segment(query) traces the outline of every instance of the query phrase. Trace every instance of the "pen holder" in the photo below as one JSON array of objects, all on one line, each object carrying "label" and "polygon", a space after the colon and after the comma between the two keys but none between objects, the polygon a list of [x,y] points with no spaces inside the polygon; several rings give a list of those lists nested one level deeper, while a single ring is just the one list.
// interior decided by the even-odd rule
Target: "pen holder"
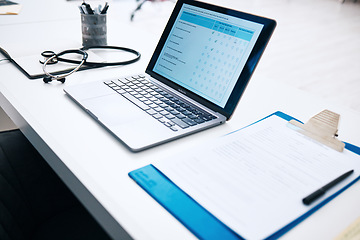
[{"label": "pen holder", "polygon": [[82,37],[82,44],[84,47],[95,46],[102,46],[107,45],[107,35],[106,14],[81,14]]}]

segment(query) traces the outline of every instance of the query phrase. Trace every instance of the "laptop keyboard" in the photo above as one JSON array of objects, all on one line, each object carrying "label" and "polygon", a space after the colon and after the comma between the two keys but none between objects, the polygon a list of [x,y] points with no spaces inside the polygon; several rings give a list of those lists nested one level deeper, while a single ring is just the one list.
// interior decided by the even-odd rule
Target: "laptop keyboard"
[{"label": "laptop keyboard", "polygon": [[175,96],[172,95],[155,85],[148,80],[142,75],[137,75],[133,76],[105,82],[104,83],[111,88],[136,105],[144,111],[162,123],[167,127],[174,131],[178,131],[180,128],[183,129],[201,124],[216,118],[215,116],[200,109],[195,106],[183,101]]}]

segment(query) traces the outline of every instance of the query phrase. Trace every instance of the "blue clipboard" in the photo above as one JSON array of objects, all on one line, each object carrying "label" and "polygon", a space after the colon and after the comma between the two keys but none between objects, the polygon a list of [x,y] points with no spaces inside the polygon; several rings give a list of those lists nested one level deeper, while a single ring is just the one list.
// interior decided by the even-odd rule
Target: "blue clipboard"
[{"label": "blue clipboard", "polygon": [[[129,173],[129,176],[179,221],[197,237],[201,239],[244,239],[225,225],[188,195],[177,186],[154,166],[152,165],[148,165]],[[305,219],[348,188],[353,184],[360,179],[360,175],[344,188],[312,208],[300,217],[291,222],[265,239],[277,239],[299,223]],[[250,126],[273,115],[277,115],[287,121],[289,121],[295,118],[281,112],[276,112],[254,123],[249,125]],[[345,148],[355,153],[360,155],[360,148],[354,145],[345,142]]]}]

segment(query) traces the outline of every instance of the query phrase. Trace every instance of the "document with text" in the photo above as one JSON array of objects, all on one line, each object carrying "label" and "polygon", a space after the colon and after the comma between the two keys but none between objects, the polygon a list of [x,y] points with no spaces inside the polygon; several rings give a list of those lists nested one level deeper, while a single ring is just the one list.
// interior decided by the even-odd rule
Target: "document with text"
[{"label": "document with text", "polygon": [[[269,236],[304,214],[325,199],[334,194],[356,179],[360,174],[360,156],[350,151],[338,152],[307,137],[296,131],[292,125],[276,115],[273,115],[250,126],[212,141],[203,144],[179,155],[162,161],[155,162],[153,165],[165,175],[176,185],[236,233],[246,239],[262,239]],[[320,198],[308,206],[303,204],[302,199],[350,170],[354,170],[353,174],[330,189]]]}]

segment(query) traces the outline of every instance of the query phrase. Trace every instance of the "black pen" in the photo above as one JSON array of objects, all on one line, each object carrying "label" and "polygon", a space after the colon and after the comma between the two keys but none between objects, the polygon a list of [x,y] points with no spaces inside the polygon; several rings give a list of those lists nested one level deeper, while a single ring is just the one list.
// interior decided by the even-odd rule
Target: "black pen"
[{"label": "black pen", "polygon": [[350,170],[332,181],[316,191],[306,197],[302,200],[305,205],[309,205],[314,201],[326,193],[326,191],[333,187],[334,186],[339,183],[350,175],[354,172],[354,170]]},{"label": "black pen", "polygon": [[109,7],[108,2],[106,2],[104,7],[100,13],[101,14],[106,14],[107,10]]},{"label": "black pen", "polygon": [[82,14],[86,14],[82,7],[83,6],[78,6],[79,9]]},{"label": "black pen", "polygon": [[84,7],[85,5],[86,14],[94,14],[94,12],[91,7],[90,4],[85,3],[85,0],[82,4]]}]

